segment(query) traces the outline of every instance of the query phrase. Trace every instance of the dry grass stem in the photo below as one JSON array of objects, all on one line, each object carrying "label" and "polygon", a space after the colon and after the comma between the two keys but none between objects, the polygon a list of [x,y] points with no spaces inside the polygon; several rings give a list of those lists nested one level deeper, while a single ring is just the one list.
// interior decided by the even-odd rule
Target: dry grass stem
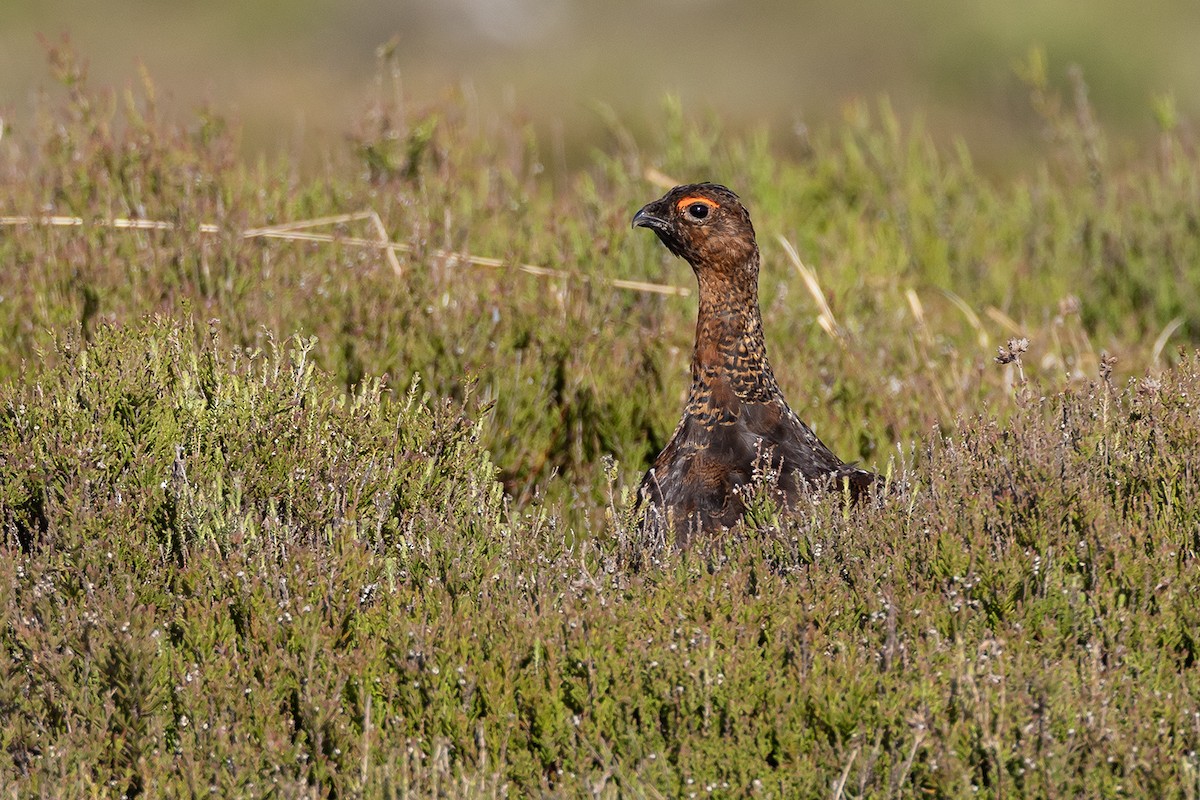
[{"label": "dry grass stem", "polygon": [[[383,250],[394,272],[399,276],[404,272],[395,253],[412,251],[411,245],[389,240],[382,219],[373,209],[361,212],[325,217],[245,230],[240,235],[245,239],[269,239],[339,244]],[[599,279],[583,273],[519,263],[510,265],[521,272],[540,277],[555,277],[587,282],[600,281],[619,289],[685,297],[691,294],[690,288],[673,285],[627,279]],[[82,218],[67,216],[0,216],[0,227],[40,225],[55,227],[81,227],[86,223]],[[307,232],[310,228],[349,223],[368,219],[380,236],[376,239]],[[510,264],[501,259],[437,249],[431,252],[434,257],[449,264],[468,264],[481,267],[500,268]],[[176,226],[168,221],[117,218],[100,224],[123,230],[174,230]],[[219,226],[203,222],[198,228],[201,233],[214,234],[220,231]]]},{"label": "dry grass stem", "polygon": [[1004,327],[1012,334],[1020,335],[1022,331],[1021,326],[1009,316],[999,309],[993,306],[989,306],[986,311],[987,316]]},{"label": "dry grass stem", "polygon": [[643,176],[646,181],[652,185],[664,190],[669,190],[684,182],[675,179],[667,175],[653,167],[647,167],[643,172]]},{"label": "dry grass stem", "polygon": [[837,322],[821,288],[814,271],[807,267],[800,258],[793,245],[780,234],[777,238],[781,244],[794,267],[803,279],[806,287],[821,311],[817,320],[823,330],[834,339],[840,342],[843,338],[841,329]]},{"label": "dry grass stem", "polygon": [[948,289],[939,289],[940,293],[955,305],[967,319],[976,334],[978,344],[980,348],[988,348],[989,338],[983,326],[979,317],[971,307],[958,295]]},{"label": "dry grass stem", "polygon": [[1157,368],[1161,367],[1160,360],[1167,343],[1173,334],[1186,320],[1182,317],[1176,317],[1165,326],[1156,339],[1152,348],[1151,355],[1151,363]]}]

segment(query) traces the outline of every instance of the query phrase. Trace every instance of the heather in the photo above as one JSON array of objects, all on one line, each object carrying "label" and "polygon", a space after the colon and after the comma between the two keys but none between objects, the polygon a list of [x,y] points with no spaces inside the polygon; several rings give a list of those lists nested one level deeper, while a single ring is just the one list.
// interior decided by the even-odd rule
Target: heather
[{"label": "heather", "polygon": [[[0,782],[15,796],[1033,796],[1193,796],[1197,788],[1197,572],[1200,337],[1200,165],[1187,127],[1163,111],[1157,141],[1131,153],[1108,142],[1081,89],[1060,97],[1031,63],[1030,101],[1046,123],[1041,166],[1003,178],[980,176],[966,147],[942,147],[882,104],[849,106],[843,119],[783,147],[765,134],[732,134],[668,101],[642,139],[615,120],[584,169],[555,169],[543,143],[516,119],[481,117],[466,102],[421,109],[379,98],[314,174],[284,160],[247,163],[236,156],[236,124],[204,111],[183,125],[158,115],[151,87],[122,98],[94,92],[67,53],[54,61],[67,96],[0,163],[0,201],[9,223],[0,231],[0,547]],[[885,473],[889,491],[853,509],[821,495],[787,518],[763,501],[745,527],[686,553],[643,549],[631,525],[631,489],[679,417],[695,309],[688,271],[628,220],[668,182],[705,179],[731,185],[750,207],[764,252],[762,300],[769,349],[785,394],[836,452]]]}]

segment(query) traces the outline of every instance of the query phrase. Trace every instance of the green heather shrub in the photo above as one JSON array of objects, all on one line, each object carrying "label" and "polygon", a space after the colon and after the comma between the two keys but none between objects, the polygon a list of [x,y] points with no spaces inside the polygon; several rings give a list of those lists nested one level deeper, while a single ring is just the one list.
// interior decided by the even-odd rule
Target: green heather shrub
[{"label": "green heather shrub", "polygon": [[71,335],[56,344],[56,366],[5,397],[3,488],[8,524],[25,550],[58,549],[66,545],[59,537],[82,532],[103,539],[135,523],[147,537],[137,551],[156,555],[145,567],[155,574],[168,560],[182,565],[192,553],[221,552],[298,534],[311,543],[350,538],[380,549],[396,546],[403,553],[428,555],[430,537],[495,525],[501,502],[491,461],[479,442],[479,427],[449,403],[430,404],[414,384],[402,402],[383,406],[381,383],[374,379],[352,394],[315,372],[309,356],[314,342],[297,339],[265,352],[224,351],[213,326],[201,347],[193,342],[192,327],[156,320],[126,330],[103,328],[89,347]]},{"label": "green heather shrub", "polygon": [[579,540],[538,505],[517,513],[503,504],[475,424],[456,407],[368,389],[351,397],[308,360],[309,341],[250,356],[176,322],[149,319],[124,330],[101,326],[89,347],[64,339],[53,370],[3,390],[2,479],[6,557],[0,567],[2,782],[30,794],[482,796],[539,794],[775,796],[927,794],[1184,796],[1197,744],[1200,492],[1191,455],[1199,448],[1200,362],[1190,357],[1161,378],[1115,388],[1104,381],[1040,398],[1025,384],[1009,419],[966,418],[894,462],[889,494],[855,509],[818,495],[792,519],[769,519],[689,554],[651,553],[638,573],[619,566],[629,531],[621,512],[596,541]]},{"label": "green heather shrub", "polygon": [[[1114,158],[1088,108],[1061,104],[1035,72],[1030,87],[1050,133],[1043,168],[1007,179],[978,175],[965,148],[945,148],[881,110],[851,106],[844,121],[794,143],[723,131],[669,104],[653,141],[638,143],[616,122],[586,169],[548,169],[536,135],[513,120],[480,120],[469,107],[373,108],[318,175],[236,156],[236,129],[207,114],[190,130],[161,119],[148,92],[120,104],[91,90],[68,54],[54,54],[68,97],[37,130],[6,137],[0,170],[2,216],[78,215],[82,225],[12,224],[0,230],[0,780],[7,796],[636,797],[1194,797],[1200,793],[1200,680],[1196,660],[1200,605],[1199,358],[1187,351],[1200,331],[1200,163],[1184,129],[1166,125],[1151,154]],[[631,488],[679,419],[696,300],[615,288],[614,278],[690,286],[688,269],[628,226],[632,211],[663,191],[652,169],[678,180],[719,179],[747,199],[763,247],[762,308],[775,371],[793,405],[838,452],[885,473],[889,491],[857,508],[820,494],[788,518],[757,502],[751,523],[686,554],[640,549],[630,515]],[[342,220],[331,243],[257,238],[254,228],[373,210],[399,248],[396,264],[355,240],[379,235],[367,221]],[[825,324],[778,237],[786,237],[816,276],[834,317]],[[453,259],[453,251],[564,270],[550,278]],[[112,228],[111,218],[171,223],[151,229]]]},{"label": "green heather shrub", "polygon": [[[317,339],[310,358],[351,389],[374,377],[402,392],[418,374],[432,395],[460,399],[471,379],[496,416],[483,433],[509,495],[524,503],[538,496],[565,504],[570,526],[598,530],[606,497],[603,456],[614,455],[621,483],[634,482],[670,434],[683,403],[696,300],[613,288],[611,279],[638,279],[692,288],[690,269],[628,223],[635,210],[664,189],[644,178],[652,168],[669,180],[718,180],[738,191],[751,210],[764,254],[761,288],[766,333],[777,376],[793,406],[840,455],[883,467],[894,444],[907,443],[960,414],[1007,406],[1004,373],[989,365],[996,345],[1015,335],[1034,342],[1025,370],[1053,386],[1097,377],[1100,352],[1114,353],[1120,380],[1171,364],[1177,344],[1200,337],[1200,164],[1185,125],[1173,123],[1144,155],[1108,144],[1088,109],[1057,98],[1033,72],[1035,103],[1049,131],[1042,167],[1003,179],[978,173],[965,147],[939,147],[920,127],[902,125],[888,109],[851,105],[844,121],[795,140],[772,141],[765,133],[731,134],[668,103],[651,141],[638,143],[614,119],[612,140],[598,142],[593,166],[571,172],[560,170],[532,130],[513,120],[480,118],[464,103],[431,109],[395,108],[388,91],[356,126],[353,145],[332,149],[318,174],[304,174],[284,159],[247,164],[237,155],[237,127],[205,112],[188,128],[163,118],[149,89],[117,100],[91,89],[77,63],[59,52],[55,62],[66,99],[44,108],[40,127],[6,136],[0,187],[4,215],[79,215],[80,227],[6,226],[0,233],[0,379],[54,353],[53,336],[158,314],[215,320],[223,341],[254,349],[296,334]],[[343,239],[328,243],[247,237],[254,229],[364,211],[376,211],[397,251],[398,273],[380,251],[349,242],[379,235],[367,220],[313,228]],[[837,339],[817,325],[818,309],[777,239],[786,237],[817,276],[836,320]],[[170,223],[170,230],[113,229],[102,222],[114,218]],[[568,277],[535,277],[508,267],[521,262],[564,271]],[[496,269],[446,258],[446,250],[500,259]]]}]

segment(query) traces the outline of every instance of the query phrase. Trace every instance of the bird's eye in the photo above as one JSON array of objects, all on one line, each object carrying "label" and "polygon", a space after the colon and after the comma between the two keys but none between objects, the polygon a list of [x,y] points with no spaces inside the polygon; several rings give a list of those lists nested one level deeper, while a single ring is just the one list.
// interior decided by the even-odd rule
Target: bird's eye
[{"label": "bird's eye", "polygon": [[694,203],[687,207],[686,211],[689,217],[700,220],[707,218],[709,211],[709,206],[702,203]]}]

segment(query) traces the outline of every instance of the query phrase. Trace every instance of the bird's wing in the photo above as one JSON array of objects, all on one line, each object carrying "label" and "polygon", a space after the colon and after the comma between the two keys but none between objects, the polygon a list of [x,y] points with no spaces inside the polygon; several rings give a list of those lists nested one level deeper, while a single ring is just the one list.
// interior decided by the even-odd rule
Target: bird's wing
[{"label": "bird's wing", "polygon": [[838,484],[843,479],[848,479],[854,496],[867,489],[874,480],[874,474],[840,460],[787,405],[780,397],[768,401],[742,404],[739,421],[747,445],[776,453],[773,465],[781,474],[781,485],[790,495],[800,488],[796,480],[797,475],[809,483],[831,479]]}]

